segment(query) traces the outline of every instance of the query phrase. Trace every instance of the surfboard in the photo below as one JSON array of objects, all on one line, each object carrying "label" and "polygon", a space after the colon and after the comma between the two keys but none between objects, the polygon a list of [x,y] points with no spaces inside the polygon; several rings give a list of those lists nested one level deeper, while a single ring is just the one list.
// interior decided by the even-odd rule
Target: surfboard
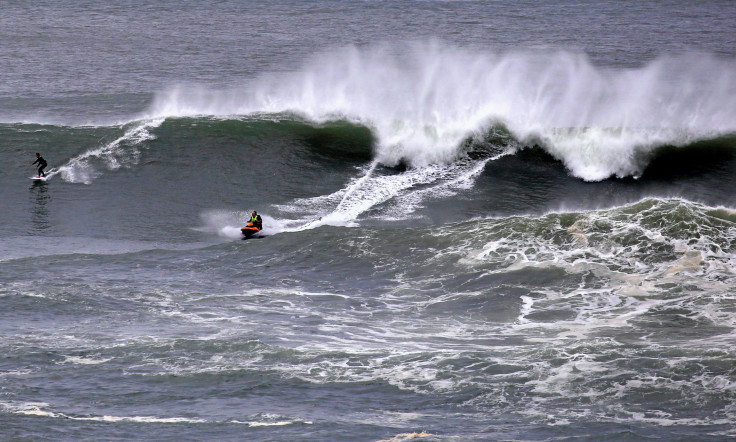
[{"label": "surfboard", "polygon": [[46,181],[48,178],[48,176],[43,177],[41,176],[33,176],[29,178],[35,181]]}]

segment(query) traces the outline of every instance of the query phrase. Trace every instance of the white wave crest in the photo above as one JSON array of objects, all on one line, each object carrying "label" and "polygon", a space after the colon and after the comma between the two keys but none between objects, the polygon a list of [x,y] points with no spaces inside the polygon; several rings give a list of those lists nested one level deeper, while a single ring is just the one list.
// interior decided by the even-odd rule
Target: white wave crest
[{"label": "white wave crest", "polygon": [[318,122],[341,118],[370,127],[377,136],[376,160],[388,166],[403,161],[416,167],[453,161],[459,152],[462,141],[496,123],[503,123],[516,138],[528,144],[540,144],[566,165],[573,174],[586,180],[600,180],[612,176],[637,176],[652,149],[665,144],[679,145],[736,131],[736,63],[701,54],[661,58],[637,69],[614,69],[594,66],[585,55],[561,51],[552,53],[524,52],[496,54],[460,49],[433,43],[404,48],[389,46],[366,48],[350,47],[320,55],[296,72],[264,76],[245,86],[213,91],[199,86],[176,86],[158,94],[144,117],[208,115],[247,115],[292,112]]},{"label": "white wave crest", "polygon": [[117,139],[98,147],[89,150],[71,159],[65,164],[56,169],[51,170],[47,175],[49,179],[58,174],[67,182],[89,184],[102,173],[98,169],[100,163],[110,170],[117,169],[124,165],[137,163],[140,152],[137,148],[130,148],[130,146],[139,146],[142,142],[156,138],[148,131],[163,124],[164,118],[146,120],[136,123]]}]

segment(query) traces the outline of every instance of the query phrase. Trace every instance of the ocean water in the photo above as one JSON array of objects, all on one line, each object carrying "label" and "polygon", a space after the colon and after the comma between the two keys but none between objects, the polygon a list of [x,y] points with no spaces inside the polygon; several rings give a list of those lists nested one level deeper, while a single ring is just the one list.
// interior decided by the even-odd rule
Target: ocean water
[{"label": "ocean water", "polygon": [[[0,438],[4,440],[646,440],[731,440],[736,438],[736,34],[736,3],[729,1],[280,1],[38,1],[7,0],[0,7]],[[240,230],[254,209],[264,217],[264,232],[258,239],[242,240]],[[35,151],[49,161],[47,182],[30,181]]]}]

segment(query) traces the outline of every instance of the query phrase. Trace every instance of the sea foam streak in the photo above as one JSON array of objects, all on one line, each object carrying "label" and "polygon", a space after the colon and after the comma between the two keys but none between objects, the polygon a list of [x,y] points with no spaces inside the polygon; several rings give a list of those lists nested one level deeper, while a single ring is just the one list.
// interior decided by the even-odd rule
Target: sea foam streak
[{"label": "sea foam streak", "polygon": [[257,416],[268,420],[241,421],[232,419],[220,422],[214,422],[199,418],[171,417],[139,416],[112,416],[108,415],[90,416],[75,416],[58,412],[46,411],[50,404],[39,402],[35,403],[0,403],[0,411],[29,416],[48,418],[58,418],[79,421],[91,421],[112,423],[125,422],[152,424],[189,424],[214,423],[240,424],[252,427],[282,426],[286,425],[299,424],[311,425],[312,421],[296,420],[275,420],[281,417],[277,415],[265,415]]},{"label": "sea foam streak", "polygon": [[[405,219],[413,214],[426,198],[453,195],[457,190],[470,188],[488,161],[495,160],[509,153],[502,153],[493,157],[478,161],[467,160],[459,161],[447,166],[434,165],[412,169],[400,174],[390,175],[375,173],[379,163],[375,161],[366,166],[360,175],[355,177],[342,188],[330,194],[311,198],[298,199],[290,203],[275,206],[280,212],[291,215],[287,218],[279,218],[263,215],[264,225],[263,234],[268,235],[312,229],[325,225],[342,226],[356,226],[358,219],[366,213],[379,207],[390,207],[390,215],[383,213],[381,218],[394,220]],[[204,225],[194,230],[215,233],[224,238],[237,239],[242,237],[240,228],[248,222],[249,212],[209,211],[200,215]]]},{"label": "sea foam streak", "polygon": [[82,154],[72,158],[65,164],[49,172],[47,176],[51,178],[59,173],[64,180],[69,182],[89,184],[101,174],[94,163],[102,163],[108,170],[115,170],[124,165],[137,163],[140,152],[137,146],[145,141],[155,138],[149,130],[163,124],[164,118],[150,119],[134,123],[118,138],[99,147],[89,150]]},{"label": "sea foam streak", "polygon": [[403,162],[415,167],[451,162],[458,156],[463,140],[485,131],[491,125],[502,123],[521,143],[541,145],[568,167],[572,174],[586,180],[601,180],[613,176],[636,176],[641,172],[653,150],[662,145],[682,145],[736,131],[736,63],[705,55],[661,58],[637,69],[613,69],[594,66],[585,55],[560,51],[549,54],[522,52],[497,54],[458,49],[433,43],[406,48],[390,47],[357,48],[350,47],[320,55],[294,73],[264,76],[243,87],[214,91],[198,86],[177,86],[158,94],[143,118],[203,115],[251,115],[294,112],[318,123],[341,118],[370,127],[377,136],[376,161],[387,166]]}]

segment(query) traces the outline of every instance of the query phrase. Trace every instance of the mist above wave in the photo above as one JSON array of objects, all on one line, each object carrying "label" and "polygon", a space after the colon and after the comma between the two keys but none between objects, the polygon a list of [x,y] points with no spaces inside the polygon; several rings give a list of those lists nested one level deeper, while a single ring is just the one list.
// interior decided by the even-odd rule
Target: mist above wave
[{"label": "mist above wave", "polygon": [[416,167],[452,161],[460,152],[463,140],[482,135],[490,126],[501,123],[524,145],[539,144],[566,165],[572,174],[586,180],[599,180],[614,176],[639,175],[652,149],[664,145],[679,145],[736,131],[736,63],[702,54],[660,58],[636,70],[595,67],[585,54],[558,51],[550,53],[530,52],[484,53],[432,43],[406,47],[388,46],[365,48],[349,47],[320,54],[293,73],[265,75],[242,86],[219,91],[196,85],[178,85],[157,94],[145,117],[209,115],[214,116],[295,113],[318,123],[339,118],[371,127],[376,136],[376,159],[387,166],[403,162]]}]

